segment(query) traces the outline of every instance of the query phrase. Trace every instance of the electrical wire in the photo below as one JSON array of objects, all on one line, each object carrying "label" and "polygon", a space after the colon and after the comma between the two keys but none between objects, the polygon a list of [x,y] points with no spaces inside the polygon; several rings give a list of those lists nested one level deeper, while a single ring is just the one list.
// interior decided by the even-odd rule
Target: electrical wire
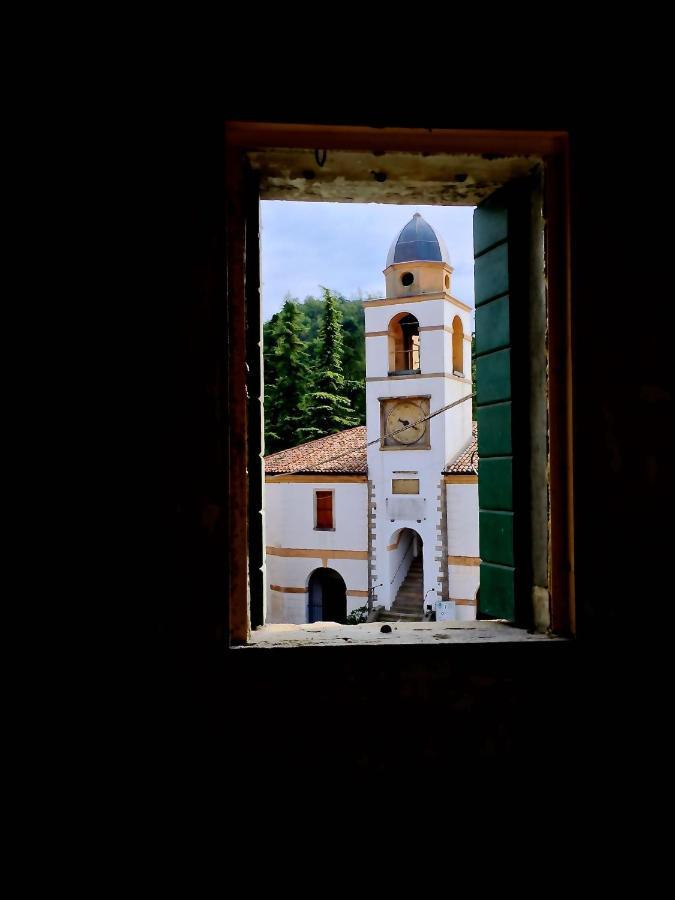
[{"label": "electrical wire", "polygon": [[[462,397],[458,400],[446,405],[431,413],[409,424],[390,432],[385,432],[384,439],[394,436],[402,431],[408,430],[423,422],[427,421],[444,412],[476,396],[475,392]],[[352,455],[380,442],[383,436],[378,436],[377,438],[364,444],[323,460],[319,460],[315,463],[322,466],[335,461],[344,457]],[[307,467],[303,466],[294,470],[277,473],[266,474],[266,480],[278,477],[285,477],[303,472],[307,472]]]}]

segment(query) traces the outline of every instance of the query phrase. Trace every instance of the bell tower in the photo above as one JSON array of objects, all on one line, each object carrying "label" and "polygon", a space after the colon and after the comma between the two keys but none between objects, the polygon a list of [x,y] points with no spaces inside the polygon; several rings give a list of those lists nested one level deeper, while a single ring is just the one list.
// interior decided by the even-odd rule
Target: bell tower
[{"label": "bell tower", "polygon": [[471,307],[451,295],[452,268],[444,240],[420,214],[416,212],[392,242],[384,269],[386,296],[382,299],[364,301],[366,348],[366,400],[368,441],[379,441],[367,449],[371,502],[371,586],[377,601],[389,609],[414,561],[421,557],[423,596],[431,600],[441,599],[443,553],[439,550],[442,517],[443,469],[471,440],[471,402],[466,403],[428,419],[438,409],[471,393]]}]

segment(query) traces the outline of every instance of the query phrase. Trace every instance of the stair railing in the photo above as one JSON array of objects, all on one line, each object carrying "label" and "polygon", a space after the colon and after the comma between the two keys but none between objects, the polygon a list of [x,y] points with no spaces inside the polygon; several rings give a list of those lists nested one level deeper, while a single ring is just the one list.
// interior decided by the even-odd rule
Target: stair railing
[{"label": "stair railing", "polygon": [[383,582],[373,586],[368,589],[368,601],[367,599],[368,616],[372,615],[373,609],[373,601],[374,593],[376,589],[383,586]]},{"label": "stair railing", "polygon": [[415,535],[412,535],[410,539],[409,545],[402,557],[400,562],[394,575],[390,581],[390,585],[393,584],[407,556],[409,551],[412,547]]}]

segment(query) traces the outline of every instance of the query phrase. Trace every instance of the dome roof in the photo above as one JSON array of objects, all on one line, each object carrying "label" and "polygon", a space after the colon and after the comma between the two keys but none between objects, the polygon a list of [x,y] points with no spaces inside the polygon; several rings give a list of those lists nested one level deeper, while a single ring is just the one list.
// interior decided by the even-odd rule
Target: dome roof
[{"label": "dome roof", "polygon": [[387,258],[386,266],[388,267],[394,263],[413,261],[428,261],[450,263],[448,252],[443,240],[419,213],[415,213],[410,221],[404,226],[391,246]]}]

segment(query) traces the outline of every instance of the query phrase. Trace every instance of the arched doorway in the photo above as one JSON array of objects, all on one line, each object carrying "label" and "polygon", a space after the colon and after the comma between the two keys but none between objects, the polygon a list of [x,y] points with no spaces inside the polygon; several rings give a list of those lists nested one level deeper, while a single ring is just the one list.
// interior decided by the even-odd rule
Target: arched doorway
[{"label": "arched doorway", "polygon": [[346,585],[341,575],[336,570],[325,568],[320,568],[311,573],[308,586],[309,603],[308,608],[308,622],[331,621],[345,624],[347,615],[346,592]]},{"label": "arched doorway", "polygon": [[423,562],[423,542],[421,536],[411,528],[403,528],[393,534],[390,546],[390,589],[391,605],[389,615],[401,620],[421,620],[423,616],[423,587],[424,583]]}]

